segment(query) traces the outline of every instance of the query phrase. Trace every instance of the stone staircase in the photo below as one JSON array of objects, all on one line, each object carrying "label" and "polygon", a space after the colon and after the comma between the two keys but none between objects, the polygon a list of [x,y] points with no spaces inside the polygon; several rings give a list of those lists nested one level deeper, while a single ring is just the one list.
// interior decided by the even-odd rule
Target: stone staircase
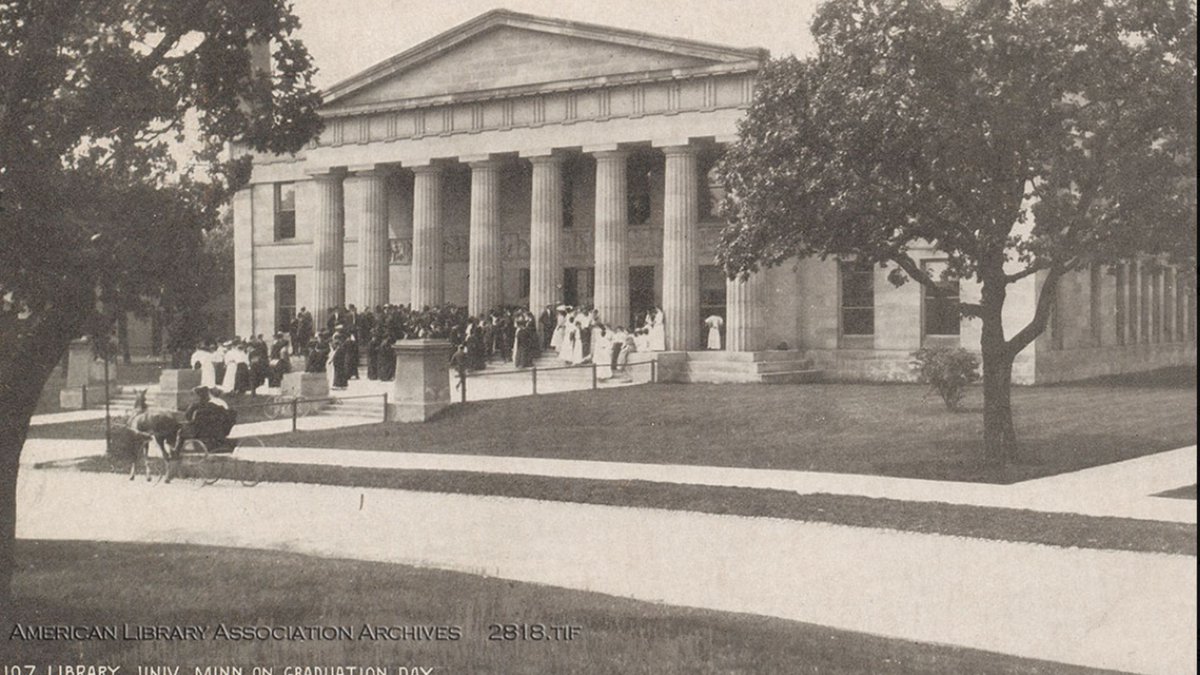
[{"label": "stone staircase", "polygon": [[823,379],[823,371],[813,365],[812,360],[804,357],[803,352],[793,351],[727,352],[709,351],[686,352],[686,362],[670,375],[670,381],[689,383],[743,383],[794,384],[818,382]]},{"label": "stone staircase", "polygon": [[352,417],[383,421],[382,397],[341,399],[336,397],[322,406],[315,415],[329,417]]}]

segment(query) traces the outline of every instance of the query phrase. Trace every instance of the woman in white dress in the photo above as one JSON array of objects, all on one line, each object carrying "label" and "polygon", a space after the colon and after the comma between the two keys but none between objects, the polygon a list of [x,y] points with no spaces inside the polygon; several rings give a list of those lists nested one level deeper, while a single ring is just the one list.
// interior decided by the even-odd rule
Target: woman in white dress
[{"label": "woman in white dress", "polygon": [[554,330],[553,330],[550,342],[550,347],[560,353],[564,352],[564,343],[567,332],[567,314],[564,307],[559,306],[556,311],[556,321]]},{"label": "woman in white dress", "polygon": [[578,364],[584,362],[583,326],[582,328],[580,316],[576,316],[571,322],[571,330],[574,337],[571,347],[571,363]]},{"label": "woman in white dress", "polygon": [[213,353],[207,349],[207,345],[202,345],[191,355],[191,364],[194,369],[199,369],[201,377],[201,386],[208,388],[216,386],[215,366],[213,360]]},{"label": "woman in white dress", "polygon": [[661,308],[655,307],[653,311],[648,315],[648,342],[650,351],[665,351],[665,314]]},{"label": "woman in white dress", "polygon": [[593,324],[592,353],[592,360],[596,367],[598,378],[603,380],[612,378],[611,362],[612,344],[612,335],[603,324]]},{"label": "woman in white dress", "polygon": [[244,359],[245,355],[237,344],[228,345],[224,355],[225,371],[221,386],[222,389],[227,392],[234,392],[236,389],[236,383],[237,365],[241,359]]},{"label": "woman in white dress", "polygon": [[704,322],[707,329],[707,350],[719,350],[722,348],[721,341],[721,329],[723,325],[723,319],[718,315],[711,315]]}]

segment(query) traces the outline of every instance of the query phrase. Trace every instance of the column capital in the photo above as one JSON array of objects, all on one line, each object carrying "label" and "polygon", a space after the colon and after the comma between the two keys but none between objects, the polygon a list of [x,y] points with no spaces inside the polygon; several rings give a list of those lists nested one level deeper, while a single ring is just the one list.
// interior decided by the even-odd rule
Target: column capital
[{"label": "column capital", "polygon": [[464,161],[473,171],[478,170],[498,170],[503,163],[502,160],[483,156],[485,158],[479,159],[475,159],[471,161],[465,161],[465,158],[460,158],[460,161]]},{"label": "column capital", "polygon": [[427,163],[418,165],[405,167],[417,174],[429,175],[432,174],[436,175],[442,173],[442,166],[434,163]]},{"label": "column capital", "polygon": [[331,170],[332,169],[316,169],[308,170],[304,173],[312,180],[325,182],[340,181],[344,178],[344,173]]},{"label": "column capital", "polygon": [[370,178],[385,177],[389,172],[386,167],[375,165],[365,165],[361,166],[352,166],[348,168],[349,172],[346,176],[346,179],[361,178]]},{"label": "column capital", "polygon": [[617,161],[627,159],[631,153],[627,150],[616,149],[612,150],[604,150],[589,152],[596,160],[612,160]]},{"label": "column capital", "polygon": [[531,148],[519,150],[518,155],[519,157],[532,160],[536,158],[551,157],[555,156],[552,148],[546,147],[542,148]]},{"label": "column capital", "polygon": [[521,155],[523,158],[528,160],[531,164],[538,165],[544,165],[559,164],[563,162],[564,157],[560,154],[548,154],[527,155]]},{"label": "column capital", "polygon": [[696,146],[684,144],[674,145],[662,146],[658,148],[666,157],[675,156],[697,155],[700,149]]}]

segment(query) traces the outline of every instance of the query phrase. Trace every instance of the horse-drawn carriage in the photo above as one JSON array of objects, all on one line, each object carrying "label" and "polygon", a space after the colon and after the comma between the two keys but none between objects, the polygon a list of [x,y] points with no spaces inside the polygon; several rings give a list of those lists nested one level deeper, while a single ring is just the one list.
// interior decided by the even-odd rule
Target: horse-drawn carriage
[{"label": "horse-drawn carriage", "polygon": [[[124,427],[126,431],[120,434],[115,455],[131,459],[130,479],[135,478],[138,461],[143,463],[147,480],[151,479],[149,448],[151,440],[159,447],[163,463],[163,470],[159,476],[166,482],[171,482],[177,465],[183,477],[195,479],[204,485],[211,485],[229,473],[231,463],[227,461],[239,445],[264,445],[257,437],[229,438],[237,417],[236,411],[213,403],[197,407],[186,416],[178,411],[150,408],[145,400],[146,390],[139,390],[131,414]],[[238,479],[245,485],[256,485],[259,480],[251,465],[243,465],[237,469]]]}]

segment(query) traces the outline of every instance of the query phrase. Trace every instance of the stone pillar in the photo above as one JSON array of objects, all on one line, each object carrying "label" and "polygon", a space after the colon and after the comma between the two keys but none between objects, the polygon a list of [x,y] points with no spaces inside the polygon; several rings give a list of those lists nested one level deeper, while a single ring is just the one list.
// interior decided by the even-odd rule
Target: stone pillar
[{"label": "stone pillar", "polygon": [[167,410],[185,410],[197,397],[191,390],[201,384],[201,371],[196,369],[165,369],[160,373],[159,388],[154,405]]},{"label": "stone pillar", "polygon": [[664,147],[665,163],[663,253],[663,311],[665,315],[665,335],[667,350],[693,350],[698,348],[699,324],[699,272],[697,263],[699,204],[696,149],[690,145]]},{"label": "stone pillar", "polygon": [[447,340],[437,339],[417,339],[413,340],[401,340],[394,343],[396,354],[396,370],[393,388],[393,399],[389,406],[389,419],[401,422],[425,422],[450,405],[450,382],[449,357],[453,349]]},{"label": "stone pillar", "polygon": [[357,298],[362,310],[389,303],[389,254],[386,175],[382,170],[372,169],[356,172],[345,180],[344,188],[346,208],[344,217],[348,228],[358,233],[358,288]]},{"label": "stone pillar", "polygon": [[312,301],[310,307],[316,328],[324,326],[330,310],[341,305],[344,300],[343,201],[342,177],[336,174],[326,173],[313,176],[314,219]]},{"label": "stone pillar", "polygon": [[627,152],[617,150],[596,152],[596,182],[594,240],[595,272],[595,306],[599,311],[601,321],[611,325],[628,325],[630,321],[627,238],[627,183],[626,172]]},{"label": "stone pillar", "polygon": [[500,305],[502,300],[500,222],[499,203],[500,163],[497,159],[470,162],[471,176],[468,283],[468,310],[471,315],[480,315]]},{"label": "stone pillar", "polygon": [[300,371],[295,371],[284,374],[281,381],[281,395],[292,398],[326,398],[329,394],[329,379],[325,373],[312,373]]},{"label": "stone pillar", "polygon": [[444,295],[443,274],[441,187],[441,167],[430,165],[413,167],[415,177],[414,184],[411,303],[413,309],[418,310],[425,306],[442,305]]},{"label": "stone pillar", "polygon": [[563,273],[561,246],[563,224],[561,158],[553,155],[531,156],[532,176],[530,259],[530,308],[536,317],[546,305],[558,305],[561,301],[561,281]]},{"label": "stone pillar", "polygon": [[763,349],[764,327],[763,298],[764,294],[765,272],[761,270],[752,274],[745,280],[738,279],[727,280],[726,293],[726,350],[733,352],[758,351]]},{"label": "stone pillar", "polygon": [[[80,409],[104,402],[111,392],[106,389],[103,377],[102,362],[98,374],[94,368],[96,361],[91,341],[85,337],[71,341],[69,345],[65,386],[60,392],[60,407],[66,409]],[[116,365],[110,362],[110,387],[116,378]]]}]

